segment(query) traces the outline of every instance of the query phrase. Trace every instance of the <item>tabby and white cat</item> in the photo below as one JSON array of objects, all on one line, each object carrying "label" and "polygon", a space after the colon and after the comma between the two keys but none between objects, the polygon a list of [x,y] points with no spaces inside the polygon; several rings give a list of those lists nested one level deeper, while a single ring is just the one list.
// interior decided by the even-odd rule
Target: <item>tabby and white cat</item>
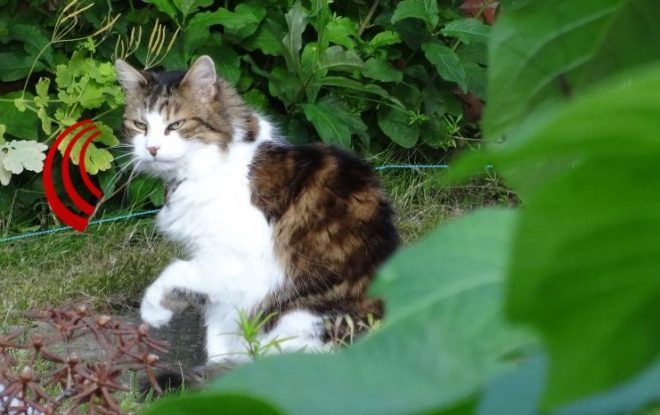
[{"label": "tabby and white cat", "polygon": [[167,324],[175,311],[173,299],[188,294],[204,296],[208,362],[235,361],[246,355],[244,340],[238,333],[238,310],[277,314],[261,335],[261,340],[286,339],[280,343],[283,351],[322,350],[327,346],[323,320],[346,314],[358,321],[371,313],[377,318],[383,313],[380,300],[367,297],[365,293],[377,267],[397,248],[398,238],[392,222],[392,211],[371,168],[353,155],[328,145],[293,146],[286,143],[268,120],[247,106],[234,88],[216,75],[213,59],[203,55],[185,72],[150,72],[136,70],[121,59],[116,62],[118,78],[125,92],[124,133],[132,145],[135,169],[165,180],[168,190],[167,201],[156,219],[160,232],[187,248],[187,259],[174,260],[147,289],[141,304],[141,318],[154,328]]}]

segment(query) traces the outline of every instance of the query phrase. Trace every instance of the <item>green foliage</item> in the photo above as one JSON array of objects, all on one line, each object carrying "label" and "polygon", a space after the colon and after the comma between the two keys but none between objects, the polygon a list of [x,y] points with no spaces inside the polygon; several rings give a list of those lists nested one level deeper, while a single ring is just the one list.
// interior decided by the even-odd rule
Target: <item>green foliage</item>
[{"label": "green foliage", "polygon": [[224,414],[279,415],[282,413],[266,402],[252,397],[248,397],[241,395],[224,395],[220,401],[216,394],[204,393],[175,399],[165,399],[152,406],[149,412],[154,414],[183,415],[206,415],[211,413],[220,415]]},{"label": "green foliage", "polygon": [[[381,1],[335,2],[327,0],[271,0],[227,1],[220,5],[209,0],[153,0],[142,3],[113,1],[82,4],[80,0],[53,5],[37,0],[28,8],[9,0],[0,15],[0,41],[4,45],[0,58],[0,81],[19,81],[0,97],[0,117],[10,140],[33,140],[50,145],[59,132],[81,119],[92,118],[105,133],[88,148],[86,166],[89,173],[97,175],[106,193],[121,195],[122,188],[128,189],[129,203],[134,206],[161,201],[162,188],[150,185],[128,186],[123,162],[114,159],[125,152],[118,148],[122,99],[121,90],[116,81],[112,61],[118,57],[148,69],[182,70],[201,54],[211,55],[220,74],[235,86],[251,105],[270,116],[295,143],[320,140],[374,155],[388,148],[428,147],[441,150],[457,146],[454,138],[475,127],[463,121],[461,100],[452,92],[455,87],[483,98],[485,91],[485,44],[489,27],[458,12],[456,1],[408,0],[393,4]],[[16,193],[19,211],[27,213],[14,223],[29,221],[45,205],[23,198],[21,189],[39,185],[37,176],[24,174],[4,189]],[[450,125],[458,119],[458,131]],[[76,147],[73,162],[78,163]],[[59,148],[64,151],[67,140]]]},{"label": "green foliage", "polygon": [[618,72],[655,61],[660,54],[660,28],[647,19],[660,15],[660,3],[653,0],[558,0],[550,2],[526,1],[509,13],[505,13],[493,30],[489,51],[491,66],[488,76],[490,88],[483,126],[485,134],[494,140],[501,139],[503,135],[508,139],[516,139],[517,128],[522,121],[535,121],[537,109],[564,102],[576,93],[588,89],[598,81]]},{"label": "green foliage", "polygon": [[[513,318],[533,323],[542,330],[553,363],[550,368],[547,401],[552,404],[561,403],[610,386],[634,374],[657,356],[660,324],[657,318],[660,281],[657,276],[656,237],[660,231],[660,199],[648,196],[660,190],[654,174],[660,159],[660,142],[648,138],[648,131],[660,128],[652,114],[659,104],[660,79],[657,66],[653,71],[584,98],[569,106],[527,139],[524,144],[503,152],[497,158],[497,164],[509,174],[526,202],[526,209],[522,212],[517,232],[519,236],[514,246],[509,309]],[[589,325],[607,315],[606,321]],[[533,177],[528,176],[532,165]]]}]

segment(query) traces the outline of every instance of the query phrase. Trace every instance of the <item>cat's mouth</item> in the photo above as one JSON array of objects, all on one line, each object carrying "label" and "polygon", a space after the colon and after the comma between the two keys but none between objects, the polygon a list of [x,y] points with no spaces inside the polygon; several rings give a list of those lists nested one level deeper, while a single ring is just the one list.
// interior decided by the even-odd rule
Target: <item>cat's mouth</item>
[{"label": "cat's mouth", "polygon": [[164,158],[155,158],[152,157],[148,158],[136,158],[134,170],[154,175],[158,177],[168,177],[177,170],[178,163],[178,159]]}]

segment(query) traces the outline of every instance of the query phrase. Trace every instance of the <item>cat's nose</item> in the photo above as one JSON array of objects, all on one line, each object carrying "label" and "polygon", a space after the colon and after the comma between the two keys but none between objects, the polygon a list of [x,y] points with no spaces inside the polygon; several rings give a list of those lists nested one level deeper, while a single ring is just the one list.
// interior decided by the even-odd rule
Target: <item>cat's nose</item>
[{"label": "cat's nose", "polygon": [[150,155],[155,157],[156,156],[159,149],[159,147],[155,146],[148,146],[147,149]]}]

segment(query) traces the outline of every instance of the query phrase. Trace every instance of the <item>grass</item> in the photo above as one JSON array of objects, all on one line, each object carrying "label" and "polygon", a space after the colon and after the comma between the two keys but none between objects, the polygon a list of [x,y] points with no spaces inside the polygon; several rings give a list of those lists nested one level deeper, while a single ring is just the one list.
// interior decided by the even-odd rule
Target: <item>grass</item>
[{"label": "grass", "polygon": [[[177,249],[156,233],[153,218],[103,224],[90,227],[85,233],[65,232],[0,244],[0,294],[0,327],[20,322],[24,310],[50,305],[58,306],[80,300],[88,301],[99,311],[117,313],[136,308],[143,289],[177,253]],[[410,243],[439,224],[480,206],[515,203],[515,198],[492,176],[459,187],[444,187],[438,184],[443,172],[438,170],[404,171],[384,171],[381,177],[397,211],[397,222],[404,244]]]}]

